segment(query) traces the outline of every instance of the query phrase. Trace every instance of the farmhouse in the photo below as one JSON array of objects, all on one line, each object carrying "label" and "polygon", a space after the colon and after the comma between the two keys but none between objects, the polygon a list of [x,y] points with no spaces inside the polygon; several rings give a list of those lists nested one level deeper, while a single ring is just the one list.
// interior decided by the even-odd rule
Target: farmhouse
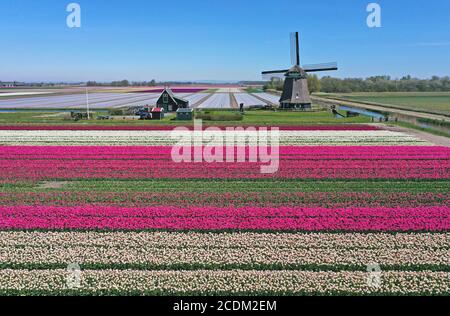
[{"label": "farmhouse", "polygon": [[0,88],[13,88],[14,86],[14,84],[12,83],[0,82]]},{"label": "farmhouse", "polygon": [[157,106],[158,108],[162,108],[167,112],[172,112],[176,111],[180,108],[189,108],[189,101],[186,100],[175,96],[173,92],[169,88],[165,88],[157,102]]}]

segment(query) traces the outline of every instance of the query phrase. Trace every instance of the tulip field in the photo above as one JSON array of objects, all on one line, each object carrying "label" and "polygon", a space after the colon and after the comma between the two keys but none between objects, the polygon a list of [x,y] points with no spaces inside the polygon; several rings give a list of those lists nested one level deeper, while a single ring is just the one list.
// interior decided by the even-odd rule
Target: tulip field
[{"label": "tulip field", "polygon": [[[173,126],[94,126],[84,125],[0,126],[0,295],[382,295],[450,295],[450,148],[436,145],[406,132],[389,131],[378,125],[340,125],[279,126],[278,170],[273,173],[261,173],[261,161],[175,162],[171,155],[176,142],[170,135]],[[218,151],[231,152],[231,158],[250,154],[252,146],[238,147],[203,139],[196,143],[201,149],[214,145]],[[210,132],[206,139],[218,139],[227,129],[222,127]],[[197,137],[191,126],[171,135]],[[260,137],[255,133],[248,133],[249,139]],[[231,131],[233,138],[242,131]],[[192,158],[199,152],[193,149]],[[74,264],[79,268],[74,275]]]}]

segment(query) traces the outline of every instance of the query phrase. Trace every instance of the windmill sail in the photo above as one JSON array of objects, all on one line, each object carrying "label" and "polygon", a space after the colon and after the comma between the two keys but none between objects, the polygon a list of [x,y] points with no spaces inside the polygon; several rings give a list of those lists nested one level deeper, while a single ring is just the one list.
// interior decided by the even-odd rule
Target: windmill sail
[{"label": "windmill sail", "polygon": [[288,72],[288,69],[284,70],[282,70],[268,71],[262,72],[262,74],[263,80],[267,80],[269,81],[273,79],[273,78],[284,79],[285,74]]},{"label": "windmill sail", "polygon": [[293,32],[295,33],[291,33],[290,41],[291,47],[291,51],[290,49],[291,55],[291,64],[299,66],[300,64],[299,37],[299,33],[297,32]]},{"label": "windmill sail", "polygon": [[330,63],[312,64],[308,65],[304,65],[303,68],[305,71],[306,72],[314,72],[327,71],[331,71],[338,70],[338,66],[336,62],[332,62]]}]

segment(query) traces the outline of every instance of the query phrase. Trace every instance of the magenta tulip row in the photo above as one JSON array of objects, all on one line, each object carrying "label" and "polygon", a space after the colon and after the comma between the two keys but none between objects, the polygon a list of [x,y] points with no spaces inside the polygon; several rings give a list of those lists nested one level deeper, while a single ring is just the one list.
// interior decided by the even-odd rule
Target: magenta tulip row
[{"label": "magenta tulip row", "polygon": [[[354,160],[354,161],[370,159],[399,160],[450,160],[450,148],[437,146],[433,147],[413,146],[309,146],[305,147],[299,146],[279,146],[280,159],[311,160]],[[111,146],[2,146],[0,152],[0,159],[103,159],[139,159],[170,158],[172,150],[172,146],[129,146],[125,147]],[[230,148],[224,147],[223,151],[234,151],[236,156],[237,152],[244,151],[243,147],[238,147]],[[191,152],[202,151],[204,148],[193,147]],[[249,155],[250,147],[245,147],[245,154]]]},{"label": "magenta tulip row", "polygon": [[[0,126],[0,130],[32,131],[40,131],[45,130],[49,131],[68,130],[76,130],[83,131],[81,130],[96,131],[118,131],[116,130],[125,131],[170,131],[174,129],[174,126],[131,126],[133,125],[125,126],[93,126],[71,125],[8,125],[6,126]],[[257,128],[261,127],[274,128],[284,131],[372,131],[381,130],[380,127],[367,125],[346,125],[322,125],[288,126],[273,126],[269,127],[265,126],[252,126]],[[227,126],[219,126],[214,128],[219,128],[223,130],[227,128]],[[193,131],[193,126],[184,126],[186,128]],[[202,129],[204,130],[209,127],[205,125]],[[228,126],[234,129],[236,126]]]},{"label": "magenta tulip row", "polygon": [[255,163],[195,162],[177,163],[171,159],[171,147],[2,147],[0,154],[0,180],[15,179],[34,179],[105,178],[135,179],[150,178],[220,178],[224,179],[253,178],[263,178],[354,179],[371,179],[375,178],[392,179],[450,179],[450,149],[445,147],[430,147],[425,150],[421,147],[284,147],[280,148],[279,169],[275,174],[261,174],[261,166],[269,163]]},{"label": "magenta tulip row", "polygon": [[368,208],[338,208],[334,209],[320,208],[301,208],[291,207],[269,208],[245,207],[239,208],[195,207],[184,208],[167,206],[163,207],[133,208],[111,207],[49,207],[15,206],[17,207],[0,207],[0,229],[101,229],[142,230],[154,229],[193,230],[236,230],[240,229],[257,230],[265,230],[332,231],[445,231],[450,229],[450,206],[437,207],[393,208],[382,207]]}]

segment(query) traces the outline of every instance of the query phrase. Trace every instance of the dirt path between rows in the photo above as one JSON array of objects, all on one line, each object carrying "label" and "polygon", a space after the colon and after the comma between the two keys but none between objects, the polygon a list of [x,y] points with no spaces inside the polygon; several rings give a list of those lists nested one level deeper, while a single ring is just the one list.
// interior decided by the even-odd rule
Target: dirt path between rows
[{"label": "dirt path between rows", "polygon": [[267,104],[272,106],[276,107],[280,104],[277,104],[273,103],[268,100],[266,100],[253,93],[250,93],[250,95]]},{"label": "dirt path between rows", "polygon": [[237,101],[235,95],[234,97],[234,93],[230,93],[229,96],[230,94],[230,104],[232,109],[238,109],[239,107],[239,105]]},{"label": "dirt path between rows", "polygon": [[65,187],[68,183],[67,181],[46,181],[39,183],[38,186],[39,189],[60,189]]},{"label": "dirt path between rows", "polygon": [[212,94],[214,93],[212,93],[208,95],[203,98],[197,102],[193,104],[192,105],[191,107],[195,109],[197,108],[205,102],[214,95]]}]

